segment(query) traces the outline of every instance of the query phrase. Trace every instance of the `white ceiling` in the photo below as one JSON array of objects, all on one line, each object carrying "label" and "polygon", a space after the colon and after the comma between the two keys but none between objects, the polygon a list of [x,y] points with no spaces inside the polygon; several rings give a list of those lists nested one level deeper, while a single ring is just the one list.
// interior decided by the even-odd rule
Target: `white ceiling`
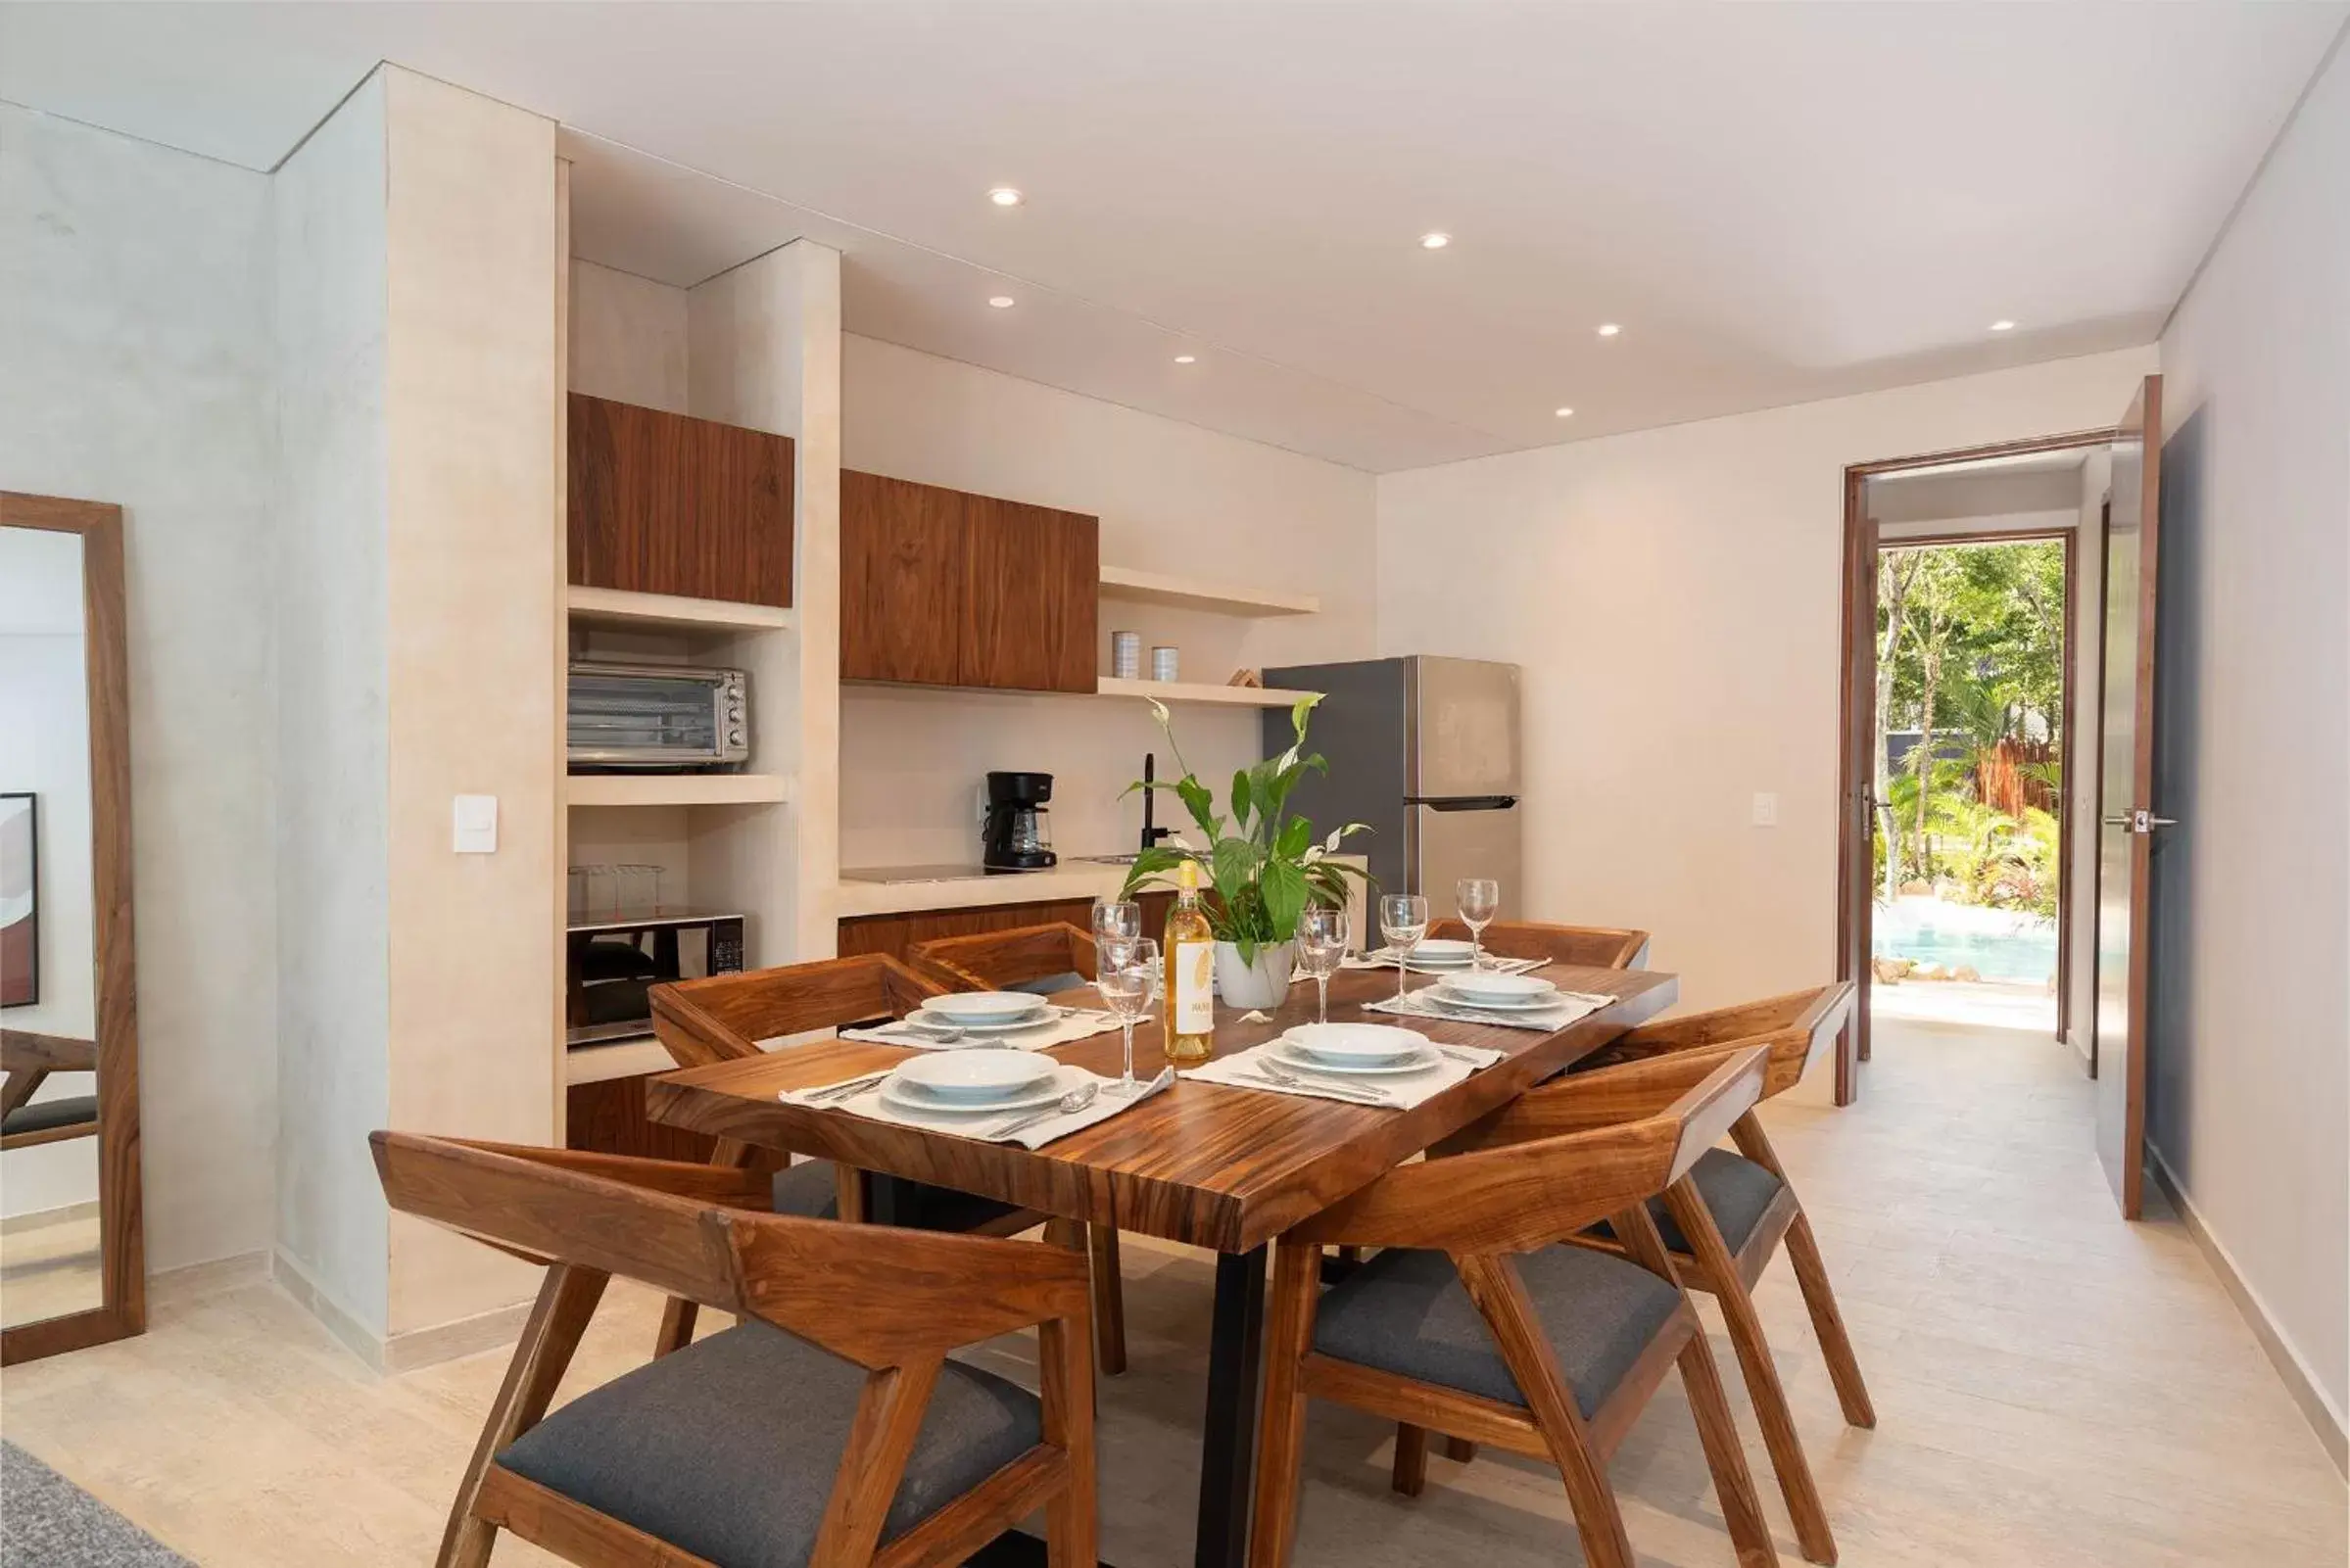
[{"label": "white ceiling", "polygon": [[[0,5],[0,97],[259,168],[271,167],[377,59],[388,59],[552,116],[579,133],[582,255],[684,283],[801,232],[844,247],[851,329],[1379,471],[2150,341],[2349,11],[2350,4],[2226,0],[1838,5],[1541,5],[1474,0],[815,1],[789,5]],[[1030,195],[1008,212],[983,198],[998,183]],[[1415,244],[1428,228],[1457,236],[1442,252]]]}]

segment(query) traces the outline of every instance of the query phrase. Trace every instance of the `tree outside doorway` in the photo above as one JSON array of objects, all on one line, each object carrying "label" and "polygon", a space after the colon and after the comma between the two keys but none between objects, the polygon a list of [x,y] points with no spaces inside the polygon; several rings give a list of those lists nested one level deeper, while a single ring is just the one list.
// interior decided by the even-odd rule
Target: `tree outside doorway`
[{"label": "tree outside doorway", "polygon": [[2053,1022],[2058,957],[2066,594],[2062,540],[1884,546],[1879,552],[1874,768],[1873,953],[1879,985],[1902,988],[1901,1011],[1944,1012],[1927,989]]}]

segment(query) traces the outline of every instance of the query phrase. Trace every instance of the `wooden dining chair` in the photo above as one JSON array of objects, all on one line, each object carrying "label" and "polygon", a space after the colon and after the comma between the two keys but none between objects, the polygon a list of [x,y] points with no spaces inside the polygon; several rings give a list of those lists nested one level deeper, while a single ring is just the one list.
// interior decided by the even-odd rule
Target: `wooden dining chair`
[{"label": "wooden dining chair", "polygon": [[[1874,1427],[1874,1413],[1807,1218],[1751,1108],[1726,1128],[1740,1152],[1710,1148],[1696,1161],[1686,1192],[1652,1201],[1649,1212],[1683,1286],[1716,1297],[1805,1557],[1819,1563],[1837,1560],[1833,1537],[1751,1290],[1784,1239],[1846,1419],[1854,1426]],[[1514,1101],[1478,1133],[1530,1137],[1564,1135],[1655,1113],[1672,1101],[1692,1079],[1758,1050],[1767,1054],[1762,1100],[1798,1082],[1807,1065],[1829,1049],[1851,1005],[1852,985],[1842,983],[1636,1028],[1583,1066]],[[1573,1239],[1577,1246],[1630,1256],[1613,1221]]]},{"label": "wooden dining chair", "polygon": [[[1480,940],[1484,952],[1508,958],[1543,958],[1555,963],[1608,969],[1645,969],[1651,933],[1641,930],[1577,927],[1526,922],[1494,922],[1485,927]],[[1435,920],[1428,930],[1428,936],[1465,941],[1471,937],[1468,926],[1456,918]]]},{"label": "wooden dining chair", "polygon": [[96,1070],[95,1041],[15,1029],[0,1029],[0,1150],[23,1148],[95,1135],[99,1129],[97,1094],[63,1096],[35,1104],[32,1099],[52,1073]]},{"label": "wooden dining chair", "polygon": [[[501,1529],[594,1568],[713,1568],[717,1564],[809,1564],[813,1568],[906,1568],[958,1562],[1042,1505],[1051,1568],[1091,1568],[1097,1558],[1093,1406],[1084,1261],[1068,1252],[991,1239],[887,1230],[756,1212],[766,1191],[754,1171],[376,1131],[370,1144],[389,1205],[548,1266],[543,1285],[458,1489],[437,1561],[439,1568],[482,1568]],[[739,1324],[548,1409],[609,1279],[618,1275],[735,1314]],[[1038,1329],[1042,1396],[946,1356],[961,1346],[1032,1326]]]},{"label": "wooden dining chair", "polygon": [[[1278,1239],[1251,1553],[1254,1568],[1281,1568],[1292,1551],[1307,1398],[1324,1399],[1405,1423],[1422,1457],[1429,1428],[1552,1461],[1560,1470],[1588,1565],[1631,1568],[1634,1557],[1605,1465],[1673,1365],[1678,1364],[1739,1563],[1755,1568],[1778,1561],[1701,1322],[1672,1270],[1646,1203],[1658,1193],[1685,1194],[1696,1161],[1760,1096],[1768,1053],[1758,1049],[1710,1067],[1667,1106],[1632,1119],[1556,1137],[1518,1138],[1507,1127],[1485,1132],[1471,1150],[1398,1167]],[[1319,1287],[1320,1247],[1332,1243],[1381,1249],[1325,1293]],[[1625,1257],[1555,1244],[1610,1215],[1628,1241]]]},{"label": "wooden dining chair", "polygon": [[[887,955],[871,954],[790,965],[657,985],[650,990],[655,1035],[681,1069],[759,1055],[759,1041],[901,1018],[947,989]],[[1003,1237],[1044,1226],[1049,1240],[1072,1250],[1086,1251],[1086,1226],[988,1198],[918,1182],[912,1186],[912,1228]],[[865,1219],[861,1175],[828,1161],[812,1159],[788,1165],[773,1177],[772,1206],[777,1212],[850,1220]],[[1110,1371],[1124,1370],[1123,1296],[1114,1244],[1106,1267],[1096,1266],[1096,1297],[1103,1364]],[[656,1356],[692,1341],[696,1311],[691,1300],[672,1298],[655,1344]],[[748,1168],[771,1157],[753,1146],[721,1138],[711,1164],[728,1168]]]},{"label": "wooden dining chair", "polygon": [[1031,990],[1045,994],[1089,983],[1096,978],[1096,946],[1090,933],[1063,921],[921,942],[908,948],[908,961],[913,968],[951,990]]},{"label": "wooden dining chair", "polygon": [[[1045,995],[1092,982],[1097,976],[1097,947],[1091,934],[1065,921],[915,943],[908,951],[908,963],[924,975],[950,990],[1032,990]],[[1090,1223],[1085,1230],[1096,1281],[1094,1308],[1099,1367],[1104,1375],[1115,1376],[1126,1371],[1127,1355],[1119,1234],[1113,1226]]]}]

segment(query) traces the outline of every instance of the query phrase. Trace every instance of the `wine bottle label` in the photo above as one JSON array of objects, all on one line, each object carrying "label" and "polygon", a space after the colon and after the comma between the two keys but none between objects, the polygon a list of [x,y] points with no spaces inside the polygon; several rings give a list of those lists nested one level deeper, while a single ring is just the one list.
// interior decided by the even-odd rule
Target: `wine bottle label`
[{"label": "wine bottle label", "polygon": [[1180,1034],[1207,1034],[1214,1028],[1213,1004],[1214,945],[1206,941],[1177,942],[1170,961],[1171,980],[1175,1032]]}]

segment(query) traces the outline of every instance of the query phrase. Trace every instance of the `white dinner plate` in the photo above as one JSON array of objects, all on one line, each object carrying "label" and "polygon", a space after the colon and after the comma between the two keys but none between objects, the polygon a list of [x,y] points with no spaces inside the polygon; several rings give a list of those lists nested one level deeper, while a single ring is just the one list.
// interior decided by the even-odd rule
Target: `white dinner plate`
[{"label": "white dinner plate", "polygon": [[897,1066],[891,1080],[914,1085],[939,1099],[965,1103],[994,1104],[1048,1079],[1058,1066],[1048,1058],[1015,1050],[994,1049],[924,1053]]},{"label": "white dinner plate", "polygon": [[1421,1071],[1441,1064],[1443,1056],[1432,1046],[1417,1047],[1401,1057],[1375,1062],[1340,1062],[1319,1057],[1299,1047],[1285,1036],[1273,1040],[1271,1054],[1285,1066],[1311,1072],[1342,1076],[1402,1074]]},{"label": "white dinner plate", "polygon": [[1431,1041],[1418,1031],[1392,1025],[1362,1022],[1301,1023],[1284,1030],[1280,1038],[1308,1057],[1322,1062],[1356,1065],[1391,1063],[1430,1047]]},{"label": "white dinner plate", "polygon": [[1552,980],[1528,975],[1476,972],[1446,976],[1437,983],[1445,991],[1484,1004],[1524,1006],[1555,997],[1558,989]]},{"label": "white dinner plate", "polygon": [[943,1099],[914,1083],[902,1082],[894,1076],[884,1080],[880,1086],[881,1099],[894,1110],[927,1116],[999,1115],[1050,1105],[1087,1080],[1085,1069],[1068,1065],[1052,1065],[1050,1076],[1001,1099],[985,1102]]},{"label": "white dinner plate", "polygon": [[1474,957],[1474,949],[1469,941],[1455,939],[1425,938],[1414,948],[1410,956],[1411,963],[1434,966],[1468,966]]},{"label": "white dinner plate", "polygon": [[1048,1005],[1040,995],[1027,992],[992,991],[942,994],[925,1002],[925,1010],[941,1015],[957,1024],[1007,1022],[1026,1017]]},{"label": "white dinner plate", "polygon": [[1540,1011],[1557,1005],[1560,997],[1555,988],[1547,993],[1514,999],[1505,999],[1490,995],[1472,995],[1459,989],[1451,976],[1437,982],[1428,989],[1435,1000],[1453,1005],[1490,1011],[1516,1012]]},{"label": "white dinner plate", "polygon": [[927,1004],[907,1017],[907,1022],[933,1028],[958,1029],[981,1034],[1005,1034],[1048,1026],[1058,1022],[1058,1016],[1049,1005],[1040,1003],[1038,1011],[1032,1015],[989,1022],[956,1019],[942,1015]]}]

